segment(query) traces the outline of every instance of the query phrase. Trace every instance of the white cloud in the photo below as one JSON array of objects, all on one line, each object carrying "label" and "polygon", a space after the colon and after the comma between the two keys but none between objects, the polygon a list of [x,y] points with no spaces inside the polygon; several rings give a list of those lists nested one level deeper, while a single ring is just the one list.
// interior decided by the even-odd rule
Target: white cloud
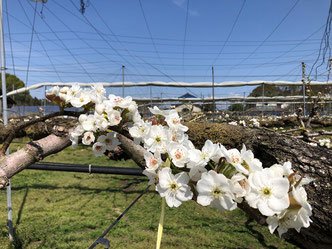
[{"label": "white cloud", "polygon": [[[187,3],[187,0],[172,0],[173,3],[180,8],[184,10],[186,10],[187,6],[186,7]],[[188,12],[190,16],[199,16],[199,15],[198,11],[194,10],[189,8]]]}]

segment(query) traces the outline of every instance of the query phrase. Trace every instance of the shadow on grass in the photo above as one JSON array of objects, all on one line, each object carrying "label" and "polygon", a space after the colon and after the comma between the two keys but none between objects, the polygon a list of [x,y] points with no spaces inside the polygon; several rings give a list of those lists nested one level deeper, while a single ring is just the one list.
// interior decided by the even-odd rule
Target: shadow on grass
[{"label": "shadow on grass", "polygon": [[[144,189],[140,190],[130,189],[132,186],[145,182],[147,183],[149,181],[146,179],[131,179],[127,181],[127,179],[121,179],[125,185],[118,188],[114,187],[98,188],[88,187],[75,185],[69,186],[57,186],[46,184],[32,184],[27,188],[33,189],[58,190],[56,189],[68,189],[66,190],[75,189],[85,191],[96,192],[94,193],[107,192],[112,193],[121,192],[125,194],[141,193]],[[19,186],[17,187],[12,187],[12,190],[16,190],[14,191],[21,190],[26,188],[28,187],[24,186]],[[157,193],[153,190],[151,190],[146,193]],[[27,193],[27,191],[24,197],[24,203]]]},{"label": "shadow on grass", "polygon": [[18,214],[17,221],[16,219],[16,224],[14,228],[15,230],[17,227],[20,223],[22,213],[26,200],[29,190],[29,187],[26,187],[26,191],[23,198]]},{"label": "shadow on grass", "polygon": [[272,245],[268,245],[266,244],[264,235],[258,231],[253,228],[253,225],[249,224],[254,221],[254,219],[250,217],[249,217],[246,222],[245,224],[246,228],[250,230],[252,234],[260,243],[264,248],[275,249],[277,249],[278,248]]},{"label": "shadow on grass", "polygon": [[19,210],[17,219],[14,227],[13,228],[13,241],[10,243],[9,248],[13,248],[18,249],[23,248],[23,241],[19,236],[17,232],[17,228],[20,223],[21,218],[23,209],[26,202],[27,197],[29,192],[29,187],[26,187],[26,190]]}]

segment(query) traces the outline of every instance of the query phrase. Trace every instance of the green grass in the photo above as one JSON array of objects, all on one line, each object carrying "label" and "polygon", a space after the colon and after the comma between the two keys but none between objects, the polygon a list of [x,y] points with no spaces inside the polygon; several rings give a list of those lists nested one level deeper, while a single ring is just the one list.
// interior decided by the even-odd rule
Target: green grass
[{"label": "green grass", "polygon": [[[6,191],[0,191],[0,248],[88,248],[102,233],[125,209],[139,194],[147,185],[147,179],[143,177],[87,174],[25,170],[12,178],[12,191],[13,221],[15,232],[15,239],[13,243],[8,242],[6,199]],[[191,201],[182,204],[179,208],[166,208],[166,214],[162,244],[162,248],[282,248],[296,248],[268,232],[268,228],[259,225],[239,209],[231,212],[221,212],[212,208],[202,207]],[[161,205],[161,199],[152,187],[149,192],[143,196],[110,232],[106,237],[111,243],[111,248],[155,248],[156,237]],[[101,158],[95,158],[90,149],[82,147],[75,150],[69,148],[56,155],[49,157],[46,161],[119,166],[120,165],[134,165],[133,161],[125,162],[116,162]],[[11,149],[15,151],[17,144],[13,144]],[[105,248],[99,245],[95,248]]]}]

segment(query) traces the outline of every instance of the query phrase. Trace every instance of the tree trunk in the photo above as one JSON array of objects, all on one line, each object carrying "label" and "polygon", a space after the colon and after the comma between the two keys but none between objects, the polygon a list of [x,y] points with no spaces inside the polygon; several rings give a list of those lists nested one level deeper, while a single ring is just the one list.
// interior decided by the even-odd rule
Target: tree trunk
[{"label": "tree trunk", "polygon": [[[302,248],[332,248],[332,209],[331,207],[332,189],[331,185],[332,181],[332,151],[325,148],[319,147],[314,147],[298,139],[258,129],[252,129],[236,126],[220,124],[208,124],[188,123],[189,130],[188,132],[189,138],[199,149],[203,146],[205,141],[209,139],[214,142],[219,142],[228,148],[236,148],[241,149],[243,143],[254,152],[255,157],[259,158],[265,166],[270,166],[276,163],[292,162],[293,169],[314,179],[314,181],[305,187],[308,195],[308,200],[313,209],[312,222],[310,228],[301,228],[301,234],[292,229],[282,236],[288,241]],[[253,217],[261,223],[260,217]]]}]

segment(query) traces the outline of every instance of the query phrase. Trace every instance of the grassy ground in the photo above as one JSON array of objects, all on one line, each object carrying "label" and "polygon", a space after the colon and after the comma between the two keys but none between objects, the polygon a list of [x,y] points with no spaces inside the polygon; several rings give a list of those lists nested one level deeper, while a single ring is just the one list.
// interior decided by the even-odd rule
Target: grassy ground
[{"label": "grassy ground", "polygon": [[[139,194],[147,185],[147,180],[143,177],[100,175],[90,175],[82,173],[68,173],[25,170],[12,178],[12,190],[13,220],[16,237],[13,244],[8,242],[7,227],[6,195],[5,191],[0,191],[0,248],[88,248],[112,222]],[[201,207],[191,201],[182,204],[179,208],[167,209],[162,244],[162,248],[296,248],[277,237],[270,234],[267,228],[258,225],[240,210],[224,213],[212,208]],[[111,248],[154,248],[155,244],[161,204],[161,200],[152,187],[134,206],[110,232],[106,237],[111,242]],[[102,158],[95,158],[90,150],[82,147],[75,150],[69,148],[56,155],[49,157],[45,161],[78,163],[85,164],[114,165],[112,166],[126,165],[133,166],[134,162],[115,162]],[[15,144],[10,148],[14,151],[21,144]],[[99,245],[95,248],[105,248]]]}]

